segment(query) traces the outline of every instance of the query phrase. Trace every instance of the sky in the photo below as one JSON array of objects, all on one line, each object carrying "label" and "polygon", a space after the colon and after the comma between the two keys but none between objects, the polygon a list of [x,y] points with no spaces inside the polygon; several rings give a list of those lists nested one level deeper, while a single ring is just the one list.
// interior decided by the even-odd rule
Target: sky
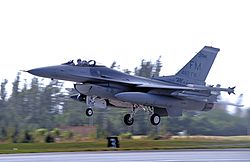
[{"label": "sky", "polygon": [[[246,106],[250,106],[248,99],[250,96],[250,80],[248,76],[250,47],[250,22],[249,20],[250,10],[249,11],[250,1],[245,0],[158,0],[43,0],[0,0],[0,81],[6,78],[9,80],[8,86],[10,86],[19,70],[26,70],[38,67],[60,64],[72,59],[93,59],[104,65],[110,66],[114,60],[120,65],[121,69],[128,69],[133,71],[136,66],[139,66],[142,59],[150,60],[154,62],[160,55],[163,66],[161,73],[163,75],[171,75],[176,73],[180,69],[201,49],[206,45],[220,48],[220,51],[208,76],[206,82],[209,84],[220,84],[224,87],[229,87],[236,86],[236,96],[232,96],[225,95],[227,100],[234,101],[238,94],[244,93],[243,104]],[[22,74],[22,78],[27,78],[32,77],[28,74]]]}]

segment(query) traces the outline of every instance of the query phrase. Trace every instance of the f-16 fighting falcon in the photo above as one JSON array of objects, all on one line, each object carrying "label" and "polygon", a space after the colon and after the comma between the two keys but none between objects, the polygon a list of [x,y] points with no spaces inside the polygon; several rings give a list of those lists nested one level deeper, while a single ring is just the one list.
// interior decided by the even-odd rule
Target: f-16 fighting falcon
[{"label": "f-16 fighting falcon", "polygon": [[77,65],[72,61],[59,65],[37,68],[29,70],[27,72],[37,76],[48,78],[75,82],[74,87],[78,94],[71,96],[71,98],[87,103],[86,116],[93,116],[93,108],[106,108],[110,105],[120,108],[130,108],[132,111],[124,116],[124,121],[126,125],[132,125],[136,116],[136,112],[141,109],[149,113],[151,123],[154,125],[158,125],[162,116],[181,116],[184,110],[207,111],[212,109],[214,105],[219,102],[218,97],[222,91],[227,92],[230,96],[234,91],[235,87],[230,88],[221,88],[220,85],[214,86],[207,86],[205,81],[216,56],[220,49],[212,47],[205,46],[180,70],[175,75],[147,78],[129,75],[102,65],[98,65],[95,60],[85,61],[77,60]]}]

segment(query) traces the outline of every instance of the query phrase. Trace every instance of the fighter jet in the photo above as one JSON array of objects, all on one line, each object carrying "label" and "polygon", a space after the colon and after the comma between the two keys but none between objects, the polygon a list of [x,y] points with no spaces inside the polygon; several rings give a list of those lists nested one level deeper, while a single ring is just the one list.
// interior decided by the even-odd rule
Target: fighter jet
[{"label": "fighter jet", "polygon": [[37,68],[29,70],[27,72],[37,76],[48,78],[75,82],[74,87],[78,94],[71,96],[71,98],[87,103],[86,116],[93,116],[93,108],[106,108],[110,105],[120,108],[129,108],[132,110],[124,116],[124,123],[127,125],[132,125],[136,114],[138,110],[143,110],[149,113],[150,120],[153,125],[159,125],[162,116],[181,116],[184,110],[207,111],[211,110],[218,101],[218,97],[221,92],[227,92],[229,95],[234,93],[235,87],[221,88],[220,85],[214,86],[208,86],[205,81],[212,65],[220,49],[212,47],[205,46],[181,69],[174,75],[158,77],[146,78],[137,76],[133,76],[107,67],[102,65],[98,65],[95,60],[85,61],[78,60],[76,65],[73,60],[60,65]]}]

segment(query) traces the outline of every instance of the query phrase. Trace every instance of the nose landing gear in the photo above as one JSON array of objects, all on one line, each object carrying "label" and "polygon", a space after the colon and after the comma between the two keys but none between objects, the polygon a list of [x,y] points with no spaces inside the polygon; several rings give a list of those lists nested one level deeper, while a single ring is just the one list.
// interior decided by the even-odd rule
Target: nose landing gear
[{"label": "nose landing gear", "polygon": [[86,115],[90,117],[91,116],[93,115],[93,109],[91,108],[87,108],[86,111]]},{"label": "nose landing gear", "polygon": [[90,117],[91,116],[93,115],[93,111],[92,107],[94,107],[95,102],[95,98],[97,97],[87,96],[86,101],[86,103],[88,107],[86,110],[86,115]]}]

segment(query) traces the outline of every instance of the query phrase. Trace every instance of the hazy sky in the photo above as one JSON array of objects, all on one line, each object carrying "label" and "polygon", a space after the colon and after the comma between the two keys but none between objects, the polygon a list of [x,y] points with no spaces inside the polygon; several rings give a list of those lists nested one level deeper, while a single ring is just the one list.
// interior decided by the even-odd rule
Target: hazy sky
[{"label": "hazy sky", "polygon": [[[29,69],[43,66],[60,64],[71,59],[83,58],[88,59],[94,59],[109,67],[114,60],[123,68],[132,70],[139,65],[142,59],[155,61],[161,55],[163,64],[162,75],[167,75],[174,74],[205,45],[216,47],[221,49],[218,55],[207,79],[207,84],[215,84],[220,83],[223,87],[236,86],[236,94],[244,93],[244,104],[250,107],[250,103],[248,100],[250,96],[250,79],[248,75],[250,68],[249,58],[250,52],[250,1],[246,0],[237,0],[233,1],[227,0],[174,0],[170,1],[164,0],[91,0],[87,1],[81,0],[42,0],[38,1],[34,0],[0,0],[0,82],[6,77],[11,83],[20,69]],[[27,74],[23,77],[30,77]]]}]

